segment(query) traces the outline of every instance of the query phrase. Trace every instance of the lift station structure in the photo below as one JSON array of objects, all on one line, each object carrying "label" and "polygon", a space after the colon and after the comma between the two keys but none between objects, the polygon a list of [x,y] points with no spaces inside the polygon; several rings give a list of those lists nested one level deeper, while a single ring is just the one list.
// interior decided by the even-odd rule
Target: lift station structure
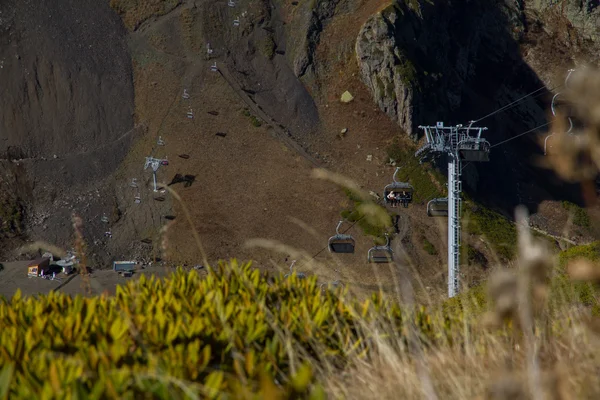
[{"label": "lift station structure", "polygon": [[482,132],[488,128],[482,127],[473,127],[474,120],[467,128],[461,125],[453,126],[444,126],[443,122],[439,122],[434,126],[419,126],[425,133],[427,143],[416,152],[415,156],[421,158],[421,162],[431,153],[439,155],[444,153],[448,155],[448,294],[450,299],[459,293],[460,265],[460,250],[461,228],[460,222],[462,185],[461,178],[462,161],[475,162],[482,162],[489,161],[490,143],[485,139],[481,137]]}]

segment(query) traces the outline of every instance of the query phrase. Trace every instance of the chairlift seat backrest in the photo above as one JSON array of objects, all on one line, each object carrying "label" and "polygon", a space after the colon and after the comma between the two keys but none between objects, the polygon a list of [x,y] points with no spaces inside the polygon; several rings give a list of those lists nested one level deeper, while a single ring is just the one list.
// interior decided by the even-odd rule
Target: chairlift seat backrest
[{"label": "chairlift seat backrest", "polygon": [[389,263],[393,261],[393,251],[387,246],[375,246],[369,250],[368,255],[368,261],[371,263]]},{"label": "chairlift seat backrest", "polygon": [[464,140],[459,143],[458,148],[459,154],[462,159],[466,161],[479,162],[485,162],[489,161],[490,144],[487,140],[480,138],[469,138]]},{"label": "chairlift seat backrest", "polygon": [[335,253],[354,253],[355,249],[355,242],[353,238],[348,235],[339,235],[342,236],[347,236],[346,238],[340,237],[336,237],[337,235],[331,238],[330,238],[328,246],[330,252]]},{"label": "chairlift seat backrest", "polygon": [[329,238],[328,244],[328,248],[330,252],[335,253],[354,253],[355,245],[355,240],[351,235],[347,234],[343,234],[338,231],[343,222],[343,220],[338,223],[336,230],[336,235]]},{"label": "chairlift seat backrest", "polygon": [[429,201],[427,205],[427,212],[428,216],[448,216],[448,198],[436,198]]}]

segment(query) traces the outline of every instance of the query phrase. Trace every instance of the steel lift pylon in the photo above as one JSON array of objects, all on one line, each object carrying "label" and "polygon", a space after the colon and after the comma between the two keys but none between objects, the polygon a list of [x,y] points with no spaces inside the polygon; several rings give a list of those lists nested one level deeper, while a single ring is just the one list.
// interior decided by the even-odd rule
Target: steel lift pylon
[{"label": "steel lift pylon", "polygon": [[[467,128],[461,125],[445,127],[442,121],[433,126],[418,126],[425,131],[427,143],[415,153],[416,157],[423,158],[430,153],[447,154],[448,158],[448,295],[450,299],[459,293],[460,273],[460,251],[461,229],[460,219],[461,211],[461,198],[462,186],[461,177],[462,161],[477,162],[489,161],[490,143],[481,136],[482,132],[488,128],[482,127],[472,127],[473,121]],[[470,136],[471,132],[475,132],[475,136]]]}]

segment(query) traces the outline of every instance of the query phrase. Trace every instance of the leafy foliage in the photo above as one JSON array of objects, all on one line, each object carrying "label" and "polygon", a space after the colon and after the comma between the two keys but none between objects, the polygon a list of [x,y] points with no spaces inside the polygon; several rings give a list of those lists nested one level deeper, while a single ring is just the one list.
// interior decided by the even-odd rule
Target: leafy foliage
[{"label": "leafy foliage", "polygon": [[[378,295],[363,303],[345,299],[345,289],[321,292],[314,276],[300,281],[294,273],[288,280],[277,276],[272,284],[249,264],[238,265],[235,260],[230,264],[221,264],[203,279],[194,271],[187,273],[180,269],[168,279],[142,278],[118,287],[116,296],[87,298],[54,292],[34,298],[22,298],[19,291],[10,302],[0,296],[0,366],[0,380],[9,384],[0,386],[14,398],[48,398],[54,395],[63,398],[137,398],[149,393],[154,398],[190,398],[194,394],[209,398],[248,398],[252,394],[275,392],[282,398],[323,398],[322,391],[315,381],[315,374],[325,363],[343,368],[351,357],[368,351],[369,335],[361,328],[365,322],[380,320],[402,332],[403,313],[398,305]],[[444,333],[434,329],[431,317],[422,307],[411,314],[424,339],[432,343]]]}]

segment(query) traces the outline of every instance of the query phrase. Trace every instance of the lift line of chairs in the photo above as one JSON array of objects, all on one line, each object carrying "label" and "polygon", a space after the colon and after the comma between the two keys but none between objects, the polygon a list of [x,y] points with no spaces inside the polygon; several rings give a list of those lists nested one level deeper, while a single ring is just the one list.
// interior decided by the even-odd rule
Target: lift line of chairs
[{"label": "lift line of chairs", "polygon": [[[396,176],[401,167],[397,167],[393,176],[393,183],[389,184],[384,187],[384,201],[386,206],[396,207],[399,202],[406,208],[412,202],[414,189],[409,183],[397,181]],[[344,221],[343,220],[338,223],[336,230],[336,234],[330,237],[328,241],[328,249],[330,253],[353,254],[355,250],[355,239],[349,234],[340,233],[340,228]],[[373,263],[388,263],[393,261],[393,251],[390,245],[390,239],[386,233],[386,244],[370,248],[368,252],[368,262]],[[431,217],[448,217],[448,198],[434,198],[427,203],[427,215]],[[399,194],[399,197],[393,198],[387,196],[393,192]]]}]

